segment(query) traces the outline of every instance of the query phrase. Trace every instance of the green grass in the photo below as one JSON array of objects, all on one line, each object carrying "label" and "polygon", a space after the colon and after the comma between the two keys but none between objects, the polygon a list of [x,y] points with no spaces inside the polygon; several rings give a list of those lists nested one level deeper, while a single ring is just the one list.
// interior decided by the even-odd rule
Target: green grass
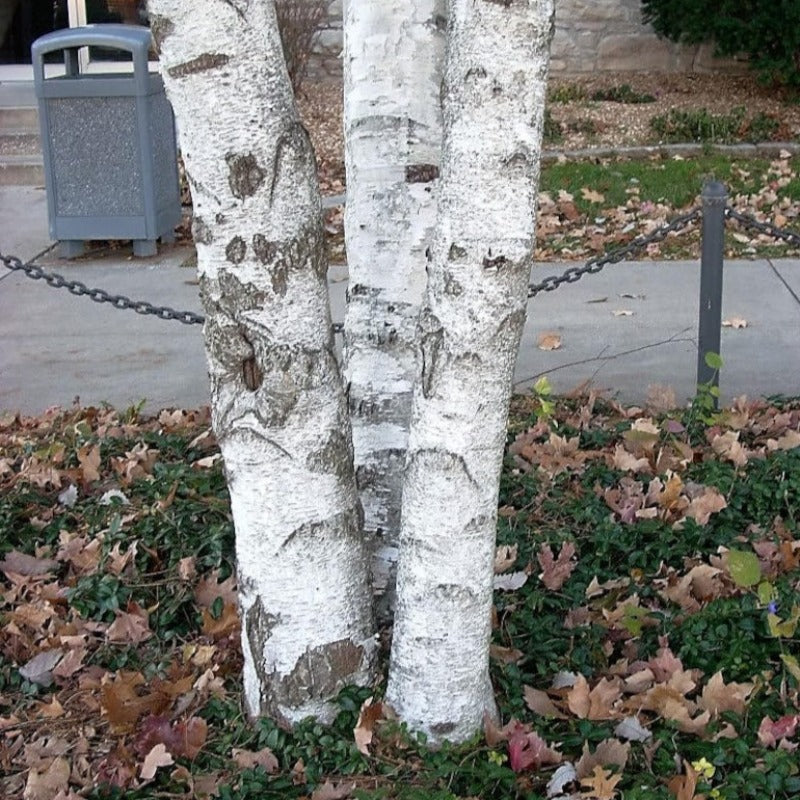
[{"label": "green grass", "polygon": [[[628,201],[631,188],[638,188],[638,197],[642,202],[665,203],[678,210],[692,204],[699,194],[704,180],[711,178],[723,181],[728,187],[730,193],[756,193],[764,187],[764,176],[771,165],[769,159],[734,159],[722,154],[710,154],[693,158],[604,161],[600,163],[589,161],[580,161],[545,164],[542,169],[540,189],[557,196],[559,190],[565,190],[574,195],[575,202],[581,212],[590,213],[597,210],[598,204],[583,200],[580,190],[588,188],[604,195],[604,207],[622,206]],[[777,189],[777,196],[800,200],[800,181],[796,178],[786,186]],[[796,157],[789,160],[790,165],[797,167],[800,163]]]}]

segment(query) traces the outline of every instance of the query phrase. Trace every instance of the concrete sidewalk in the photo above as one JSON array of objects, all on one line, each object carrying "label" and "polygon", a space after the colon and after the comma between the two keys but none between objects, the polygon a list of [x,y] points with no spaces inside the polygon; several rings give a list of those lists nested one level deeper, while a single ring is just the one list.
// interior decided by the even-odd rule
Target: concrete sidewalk
[{"label": "concrete sidewalk", "polygon": [[[36,413],[53,404],[70,404],[77,395],[83,404],[109,403],[120,408],[145,400],[148,410],[171,406],[192,407],[208,402],[201,328],[113,309],[0,268],[0,409]],[[545,373],[557,391],[565,391],[587,380],[627,402],[641,402],[652,383],[671,385],[681,403],[694,393],[699,281],[698,262],[631,262],[609,266],[602,272],[533,299],[528,305],[528,318],[515,376],[521,387]],[[721,351],[725,363],[721,379],[723,398],[777,394],[800,395],[800,260],[729,262],[725,266],[723,316],[746,318],[747,328],[723,330]],[[157,258],[134,260],[127,246],[96,258],[67,262],[50,255],[41,261],[48,268],[93,287],[181,310],[201,311],[194,270],[181,266],[192,252],[185,246],[161,246]],[[0,252],[27,259],[49,246],[44,190],[25,187],[0,187]],[[330,275],[333,319],[343,319],[346,268],[332,267]],[[537,349],[538,336],[551,330],[561,337],[562,348],[547,352]],[[567,264],[538,264],[533,271],[534,281],[563,271]]]}]

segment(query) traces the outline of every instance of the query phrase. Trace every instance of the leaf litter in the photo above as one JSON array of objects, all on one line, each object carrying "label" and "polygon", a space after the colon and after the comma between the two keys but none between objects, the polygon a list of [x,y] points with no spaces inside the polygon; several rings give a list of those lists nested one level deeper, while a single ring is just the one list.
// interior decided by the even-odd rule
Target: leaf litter
[{"label": "leaf litter", "polygon": [[[724,762],[728,741],[744,739],[754,772],[761,770],[767,753],[789,757],[798,745],[798,665],[790,647],[800,619],[797,597],[800,563],[797,517],[800,440],[800,405],[740,399],[698,429],[690,410],[675,409],[667,387],[652,390],[649,410],[625,408],[594,393],[559,401],[548,418],[537,417],[537,396],[514,398],[497,554],[492,669],[505,724],[487,720],[485,733],[504,798],[539,792],[548,796],[619,797],[631,785],[653,780],[676,796],[694,797],[706,777],[693,767],[698,749]],[[341,742],[358,760],[344,773],[313,765],[331,744],[316,750],[286,750],[285,733],[256,737],[243,719],[233,740],[214,709],[239,707],[241,657],[228,506],[218,462],[196,471],[190,464],[215,455],[207,411],[168,411],[153,418],[79,407],[34,418],[6,417],[0,423],[0,513],[16,520],[2,540],[0,751],[4,797],[83,797],[101,785],[129,792],[156,785],[159,796],[213,796],[252,772],[265,782],[288,780],[294,797],[345,798],[396,784],[380,775],[390,763],[410,785],[436,785],[424,752],[405,738],[379,694],[359,697]],[[704,661],[683,628],[734,603],[753,621],[764,653],[749,672]],[[782,509],[741,524],[734,488],[777,458],[786,487]],[[198,532],[222,524],[227,545],[211,559],[197,546],[162,540],[163,531],[199,523]],[[605,547],[638,530],[639,548],[673,544],[648,563],[601,557]],[[714,787],[735,786],[735,770],[717,769]],[[68,486],[80,487],[70,504],[58,500]],[[586,520],[563,515],[573,503]],[[580,643],[591,636],[593,652]],[[530,616],[533,603],[545,611]],[[687,535],[696,545],[679,546]]]}]

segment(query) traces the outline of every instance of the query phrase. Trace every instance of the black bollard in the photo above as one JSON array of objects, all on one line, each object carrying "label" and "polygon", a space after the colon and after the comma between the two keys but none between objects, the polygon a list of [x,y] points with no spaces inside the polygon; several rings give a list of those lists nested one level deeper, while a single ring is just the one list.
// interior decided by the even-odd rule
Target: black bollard
[{"label": "black bollard", "polygon": [[[706,363],[708,354],[720,355],[723,272],[725,211],[727,199],[727,188],[719,181],[706,181],[702,191],[702,241],[698,349],[697,376],[698,389],[702,386],[719,386],[719,369]],[[714,399],[715,409],[718,404],[716,395]]]}]

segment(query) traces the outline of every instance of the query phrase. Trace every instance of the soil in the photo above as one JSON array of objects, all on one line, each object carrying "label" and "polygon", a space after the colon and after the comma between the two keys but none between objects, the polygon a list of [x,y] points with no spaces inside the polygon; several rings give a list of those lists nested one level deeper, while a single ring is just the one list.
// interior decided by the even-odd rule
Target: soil
[{"label": "soil", "polygon": [[[561,124],[564,136],[553,148],[564,151],[592,147],[658,144],[658,135],[651,129],[650,120],[673,109],[705,109],[714,114],[729,113],[739,107],[744,107],[749,118],[759,113],[773,116],[779,124],[772,138],[779,141],[795,141],[800,139],[800,98],[793,99],[782,90],[762,85],[752,75],[605,73],[597,76],[559,77],[551,79],[548,106],[553,119]],[[341,83],[306,84],[299,102],[300,112],[310,132],[320,164],[320,178],[324,195],[343,192],[344,184]],[[626,84],[634,93],[652,95],[656,100],[646,103],[599,102],[589,99],[598,90],[618,89]]]}]

